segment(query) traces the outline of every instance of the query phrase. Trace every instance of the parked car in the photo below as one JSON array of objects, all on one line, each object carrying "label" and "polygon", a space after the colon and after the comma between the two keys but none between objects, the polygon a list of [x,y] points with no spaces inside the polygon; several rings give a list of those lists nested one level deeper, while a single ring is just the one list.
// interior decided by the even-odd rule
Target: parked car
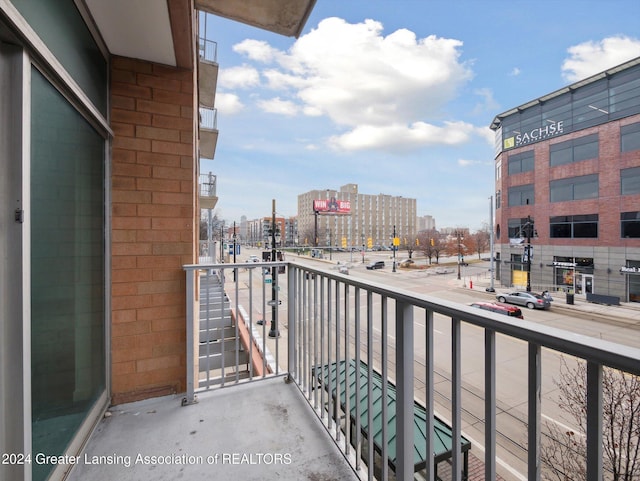
[{"label": "parked car", "polygon": [[530,292],[520,291],[514,291],[507,293],[501,293],[496,295],[497,300],[503,303],[505,302],[524,306],[530,309],[548,309],[550,306],[550,301],[542,295]]},{"label": "parked car", "polygon": [[472,307],[476,307],[485,310],[506,315],[510,317],[515,317],[520,319],[524,319],[522,312],[519,308],[511,305],[489,302],[483,302],[479,301],[471,304]]},{"label": "parked car", "polygon": [[385,265],[384,261],[376,261],[372,262],[366,266],[366,269],[371,270],[377,269],[381,269],[385,267]]},{"label": "parked car", "polygon": [[248,262],[260,262],[260,259],[255,255],[250,255],[247,261]]},{"label": "parked car", "polygon": [[454,271],[454,270],[449,268],[443,267],[439,267],[435,268],[435,273],[438,274],[446,274],[453,273]]}]

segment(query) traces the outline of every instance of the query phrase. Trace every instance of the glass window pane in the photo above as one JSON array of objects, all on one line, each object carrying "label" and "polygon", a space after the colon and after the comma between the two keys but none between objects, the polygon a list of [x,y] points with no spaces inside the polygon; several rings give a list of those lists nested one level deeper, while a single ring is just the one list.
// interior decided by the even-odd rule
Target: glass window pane
[{"label": "glass window pane", "polygon": [[560,181],[552,181],[550,185],[550,202],[557,202],[568,201],[573,200],[573,185],[564,181],[564,179]]},{"label": "glass window pane", "polygon": [[621,152],[628,152],[640,149],[640,123],[637,123],[621,127]]},{"label": "glass window pane", "polygon": [[[96,399],[105,391],[105,297],[104,187],[105,141],[36,69],[32,69],[31,156],[31,334],[31,364],[33,452],[61,456]],[[33,463],[33,480],[45,480],[53,465]]]},{"label": "glass window pane", "polygon": [[598,198],[598,183],[597,176],[585,176],[578,179],[574,185],[574,200],[594,198]]},{"label": "glass window pane", "polygon": [[550,224],[550,238],[571,238],[571,224],[564,223],[562,224]]},{"label": "glass window pane", "polygon": [[598,238],[598,223],[594,222],[590,222],[588,223],[573,223],[573,234],[574,238]]},{"label": "glass window pane", "polygon": [[564,142],[556,146],[552,145],[550,149],[550,166],[556,166],[571,163],[573,160],[573,152],[570,144]]},{"label": "glass window pane", "polygon": [[594,142],[586,144],[574,146],[574,162],[583,160],[594,159],[598,158],[598,152],[599,146],[598,142]]},{"label": "glass window pane", "polygon": [[640,167],[634,167],[636,168],[623,169],[620,171],[621,183],[621,195],[631,195],[640,193]]}]

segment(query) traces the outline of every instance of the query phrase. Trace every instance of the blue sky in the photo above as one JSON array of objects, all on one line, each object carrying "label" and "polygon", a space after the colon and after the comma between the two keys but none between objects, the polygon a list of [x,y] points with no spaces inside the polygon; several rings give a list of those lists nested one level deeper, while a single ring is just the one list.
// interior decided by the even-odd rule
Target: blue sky
[{"label": "blue sky", "polygon": [[218,42],[217,58],[220,68],[216,101],[219,136],[215,159],[201,161],[201,172],[217,174],[218,216],[228,222],[271,216],[271,199],[276,199],[278,215],[297,215],[297,195],[315,189],[336,189],[348,183],[358,183],[360,193],[393,195],[416,198],[418,215],[433,215],[438,227],[468,227],[476,231],[489,221],[489,198],[494,192],[494,160],[493,133],[488,126],[496,115],[640,55],[640,0],[428,0],[319,0],[298,39],[284,37],[218,17],[208,16],[207,37]]}]

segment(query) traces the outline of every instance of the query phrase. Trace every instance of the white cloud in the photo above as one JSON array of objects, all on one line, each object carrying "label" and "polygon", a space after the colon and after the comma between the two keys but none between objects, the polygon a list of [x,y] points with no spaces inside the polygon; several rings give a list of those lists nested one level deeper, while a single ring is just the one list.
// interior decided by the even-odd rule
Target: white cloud
[{"label": "white cloud", "polygon": [[517,67],[515,67],[509,72],[509,76],[516,76],[520,75],[521,71],[521,69]]},{"label": "white cloud", "polygon": [[596,74],[632,59],[633,58],[640,56],[640,39],[633,38],[626,36],[614,36],[598,41],[589,41],[570,47],[568,50],[570,57],[563,62],[562,69],[562,74],[564,79],[569,82],[575,82]]},{"label": "white cloud", "polygon": [[287,100],[283,100],[278,97],[267,100],[261,100],[257,102],[258,106],[265,112],[279,114],[289,116],[293,116],[297,114],[298,108],[295,103]]},{"label": "white cloud", "polygon": [[424,122],[416,122],[408,126],[401,124],[394,124],[383,126],[361,125],[344,134],[331,137],[328,142],[335,150],[348,150],[385,149],[399,151],[411,150],[428,145],[457,145],[468,142],[474,133],[476,128],[470,124],[462,122],[448,122],[442,127],[428,124]]},{"label": "white cloud", "polygon": [[493,163],[489,161],[476,160],[464,159],[458,159],[457,164],[461,167],[469,167],[475,165],[479,165],[483,166],[490,165]]},{"label": "white cloud", "polygon": [[279,51],[268,44],[268,42],[249,39],[247,39],[233,46],[233,50],[237,53],[242,54],[253,60],[265,63],[271,62],[276,57],[279,55]]},{"label": "white cloud", "polygon": [[219,70],[218,79],[218,87],[227,88],[231,89],[236,88],[249,88],[257,86],[260,84],[260,79],[258,70],[248,65],[243,65]]},{"label": "white cloud", "polygon": [[216,95],[215,106],[219,113],[230,115],[236,114],[244,109],[244,106],[237,95],[229,93],[218,92]]},{"label": "white cloud", "polygon": [[499,104],[495,99],[493,95],[493,90],[487,88],[474,89],[474,94],[481,97],[482,101],[475,106],[473,113],[478,114],[486,112],[496,112],[499,108]]},{"label": "white cloud", "polygon": [[[265,42],[246,40],[234,46],[234,50],[252,59],[268,64],[261,74],[266,81],[266,88],[285,94],[291,100],[259,104],[289,116],[295,110],[309,116],[326,116],[346,132],[331,138],[331,144],[339,149],[391,148],[416,148],[433,143],[453,145],[468,140],[468,131],[450,126],[438,127],[429,123],[442,123],[444,109],[472,77],[470,67],[460,60],[462,41],[431,36],[420,38],[407,29],[400,29],[384,37],[382,23],[372,20],[351,24],[340,18],[328,18],[320,22],[317,27],[297,40],[287,52],[270,48]],[[485,94],[485,103],[491,98]],[[299,104],[295,109],[293,100]]]}]

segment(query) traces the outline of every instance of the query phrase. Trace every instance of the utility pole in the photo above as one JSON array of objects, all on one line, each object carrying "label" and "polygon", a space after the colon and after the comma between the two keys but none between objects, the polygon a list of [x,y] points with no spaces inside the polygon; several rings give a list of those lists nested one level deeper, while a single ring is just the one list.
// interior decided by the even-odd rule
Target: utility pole
[{"label": "utility pole", "polygon": [[490,226],[490,275],[491,273],[490,281],[491,279],[490,287],[485,290],[488,292],[495,292],[494,283],[495,276],[494,249],[494,230],[493,207],[493,196],[490,196],[490,216],[489,220]]}]

